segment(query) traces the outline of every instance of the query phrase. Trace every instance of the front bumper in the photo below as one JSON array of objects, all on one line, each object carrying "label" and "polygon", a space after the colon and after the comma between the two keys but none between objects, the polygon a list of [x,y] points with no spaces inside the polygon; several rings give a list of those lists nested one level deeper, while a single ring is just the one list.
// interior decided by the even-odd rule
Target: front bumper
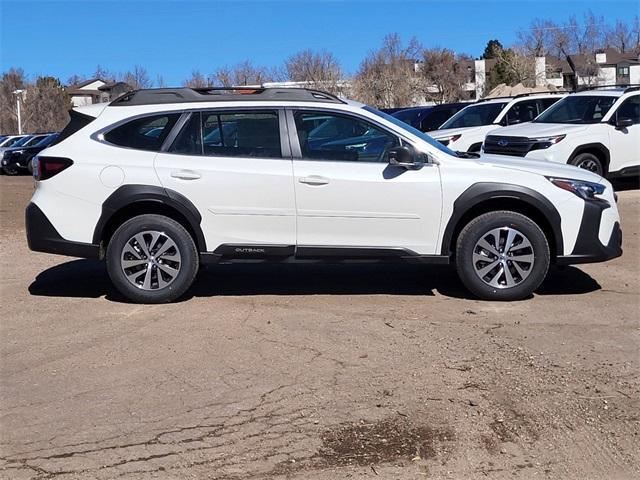
[{"label": "front bumper", "polygon": [[601,201],[591,201],[585,202],[585,206],[575,246],[570,255],[557,256],[557,265],[565,265],[603,262],[621,256],[623,252],[622,247],[622,233],[619,222],[615,221],[606,246],[600,241],[599,236],[600,227],[604,210],[611,207],[608,202],[600,200]]},{"label": "front bumper", "polygon": [[69,241],[63,238],[60,235],[40,208],[35,203],[29,203],[26,209],[25,217],[25,221],[27,240],[29,248],[33,251],[64,255],[83,258],[100,258],[100,245]]}]

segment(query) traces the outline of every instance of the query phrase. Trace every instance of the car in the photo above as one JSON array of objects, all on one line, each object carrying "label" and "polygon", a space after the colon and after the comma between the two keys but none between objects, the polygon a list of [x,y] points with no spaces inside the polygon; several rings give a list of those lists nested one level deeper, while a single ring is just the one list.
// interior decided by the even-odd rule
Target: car
[{"label": "car", "polygon": [[432,131],[437,129],[446,121],[462,109],[471,104],[467,103],[450,103],[448,104],[442,104],[431,106],[409,108],[397,111],[392,113],[393,116],[403,121],[424,132]]},{"label": "car", "polygon": [[531,121],[566,94],[562,92],[548,93],[522,94],[514,97],[492,98],[481,100],[464,108],[448,120],[437,129],[429,132],[431,136],[453,150],[469,152],[479,152],[485,137],[488,132],[500,127]]},{"label": "car", "polygon": [[590,170],[599,175],[611,177],[637,176],[640,172],[640,86],[605,87],[587,89],[570,95],[558,102],[530,123],[503,128],[489,133],[483,147],[485,152],[553,162],[566,163]]},{"label": "car", "polygon": [[[546,277],[549,266],[604,261],[622,255],[620,222],[613,188],[607,180],[587,170],[552,163],[453,151],[412,126],[371,107],[315,90],[252,87],[249,93],[240,88],[203,90],[185,88],[140,90],[126,94],[108,104],[76,107],[57,142],[34,158],[35,191],[26,211],[26,233],[30,250],[79,257],[103,259],[112,282],[125,299],[145,304],[175,301],[187,292],[202,264],[257,262],[365,263],[398,262],[454,265],[464,285],[477,297],[492,300],[514,300],[529,297]],[[145,135],[151,128],[163,128],[157,138]],[[232,139],[223,135],[227,124],[234,125]],[[217,129],[215,141],[201,141]],[[314,127],[317,117],[329,117]]]},{"label": "car", "polygon": [[33,137],[30,135],[11,135],[6,137],[0,143],[0,155],[8,148],[19,146],[30,140]]},{"label": "car", "polygon": [[21,146],[9,148],[3,152],[1,163],[3,173],[10,175],[16,175],[21,170],[32,170],[31,163],[31,159],[38,153],[52,144],[57,138],[58,134],[53,134],[35,135]]}]

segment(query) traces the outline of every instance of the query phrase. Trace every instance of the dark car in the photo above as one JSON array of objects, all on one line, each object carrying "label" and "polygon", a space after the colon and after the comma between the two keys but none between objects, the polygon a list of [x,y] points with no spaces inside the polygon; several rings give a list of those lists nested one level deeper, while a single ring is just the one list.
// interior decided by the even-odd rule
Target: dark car
[{"label": "dark car", "polygon": [[4,174],[11,175],[15,175],[21,170],[27,170],[31,171],[31,161],[34,156],[52,144],[58,137],[57,133],[49,134],[35,135],[32,139],[21,146],[7,149],[4,152],[2,160],[2,168]]},{"label": "dark car", "polygon": [[428,132],[436,129],[460,110],[469,105],[469,103],[450,103],[431,106],[408,108],[392,113],[393,116],[424,132]]}]

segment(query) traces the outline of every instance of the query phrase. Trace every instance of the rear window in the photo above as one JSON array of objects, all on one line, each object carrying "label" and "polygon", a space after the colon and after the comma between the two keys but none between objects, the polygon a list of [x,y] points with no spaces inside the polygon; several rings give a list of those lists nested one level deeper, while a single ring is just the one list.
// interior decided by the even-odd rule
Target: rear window
[{"label": "rear window", "polygon": [[163,143],[180,116],[179,113],[166,113],[134,119],[115,128],[104,135],[105,140],[110,143],[121,146],[135,149],[151,151],[159,151]]}]

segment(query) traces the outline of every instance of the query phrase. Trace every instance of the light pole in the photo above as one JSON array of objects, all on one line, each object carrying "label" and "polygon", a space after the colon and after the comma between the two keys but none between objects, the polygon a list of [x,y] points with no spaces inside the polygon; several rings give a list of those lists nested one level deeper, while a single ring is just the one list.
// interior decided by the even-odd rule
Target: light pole
[{"label": "light pole", "polygon": [[22,95],[24,92],[24,90],[20,89],[13,91],[13,94],[16,95],[17,109],[18,131],[19,136],[20,135],[22,134],[21,115],[21,104],[20,99]]}]

